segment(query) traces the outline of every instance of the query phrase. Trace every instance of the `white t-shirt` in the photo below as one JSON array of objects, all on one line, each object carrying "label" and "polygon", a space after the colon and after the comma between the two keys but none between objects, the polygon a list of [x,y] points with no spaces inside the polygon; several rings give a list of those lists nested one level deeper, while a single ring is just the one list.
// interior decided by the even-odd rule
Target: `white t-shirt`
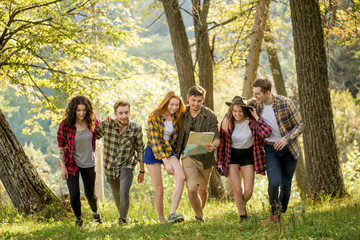
[{"label": "white t-shirt", "polygon": [[173,130],[173,125],[172,120],[168,121],[165,121],[164,126],[165,126],[164,133],[164,140],[168,141],[172,138],[171,137]]},{"label": "white t-shirt", "polygon": [[263,104],[263,111],[261,115],[261,116],[268,125],[270,126],[272,130],[272,134],[267,138],[265,138],[266,141],[271,142],[275,142],[282,138],[280,131],[275,115],[273,108],[273,104],[267,105]]},{"label": "white t-shirt", "polygon": [[234,123],[235,125],[234,130],[232,134],[232,148],[239,149],[246,149],[250,148],[253,144],[253,138],[251,130],[249,126],[249,121],[247,118],[244,122],[240,123]]}]

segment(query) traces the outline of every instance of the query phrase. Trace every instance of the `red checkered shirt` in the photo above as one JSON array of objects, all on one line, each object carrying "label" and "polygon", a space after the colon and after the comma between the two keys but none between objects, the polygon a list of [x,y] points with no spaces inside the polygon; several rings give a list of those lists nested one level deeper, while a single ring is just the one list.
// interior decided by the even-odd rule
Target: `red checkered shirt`
[{"label": "red checkered shirt", "polygon": [[[58,147],[63,147],[64,149],[64,155],[65,165],[68,172],[68,174],[75,175],[78,168],[75,161],[73,157],[74,145],[76,133],[76,127],[74,126],[73,128],[69,128],[68,124],[67,119],[63,119],[59,126],[59,128],[57,132],[57,135]],[[96,145],[96,133],[93,129],[92,134],[92,145],[93,151],[95,151]],[[99,125],[101,122],[97,119],[95,123],[95,126]]]},{"label": "red checkered shirt", "polygon": [[[253,117],[249,117],[249,126],[251,130],[253,137],[253,146],[254,166],[255,172],[258,174],[265,175],[265,160],[263,144],[263,139],[270,136],[272,132],[270,126],[266,124],[264,120],[260,117],[257,122]],[[232,135],[234,128],[228,130],[228,132],[224,131],[221,126],[219,131],[220,139],[220,143],[219,147],[217,151],[218,158],[217,165],[221,165],[226,177],[228,176],[230,160],[231,160],[231,143]]]}]

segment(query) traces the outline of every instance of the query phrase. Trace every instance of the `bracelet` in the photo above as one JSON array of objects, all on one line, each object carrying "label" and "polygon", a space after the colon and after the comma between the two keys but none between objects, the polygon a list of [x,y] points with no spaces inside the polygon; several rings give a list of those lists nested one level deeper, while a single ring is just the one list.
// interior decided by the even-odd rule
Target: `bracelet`
[{"label": "bracelet", "polygon": [[218,149],[217,148],[214,144],[211,143],[212,146],[214,146],[214,150]]},{"label": "bracelet", "polygon": [[139,171],[139,173],[144,174],[146,172],[144,171]]}]

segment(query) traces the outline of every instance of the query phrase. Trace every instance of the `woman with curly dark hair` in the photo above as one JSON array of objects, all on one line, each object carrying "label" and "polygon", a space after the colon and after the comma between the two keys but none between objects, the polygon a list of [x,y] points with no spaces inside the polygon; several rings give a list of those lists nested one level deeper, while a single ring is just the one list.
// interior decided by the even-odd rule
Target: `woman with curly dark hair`
[{"label": "woman with curly dark hair", "polygon": [[81,175],[83,182],[85,195],[92,210],[95,221],[102,224],[102,220],[97,207],[97,198],[94,191],[95,187],[95,179],[96,175],[95,170],[95,148],[96,134],[94,129],[100,122],[97,118],[93,110],[90,100],[84,96],[77,96],[72,98],[66,109],[65,117],[60,124],[57,134],[61,171],[61,178],[66,181],[69,190],[70,198],[70,203],[76,218],[75,226],[83,226],[83,221],[81,215],[80,188],[79,183],[79,175]]}]

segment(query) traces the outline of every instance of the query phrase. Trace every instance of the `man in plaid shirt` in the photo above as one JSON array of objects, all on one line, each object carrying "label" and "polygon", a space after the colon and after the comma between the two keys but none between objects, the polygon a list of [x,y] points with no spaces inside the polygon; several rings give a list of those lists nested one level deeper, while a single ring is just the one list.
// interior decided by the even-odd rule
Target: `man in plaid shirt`
[{"label": "man in plaid shirt", "polygon": [[253,94],[254,98],[250,100],[249,105],[256,107],[258,113],[272,129],[272,134],[267,138],[265,138],[264,145],[266,161],[266,168],[269,184],[268,191],[271,208],[270,220],[273,222],[280,222],[280,212],[286,213],[287,208],[290,197],[292,178],[295,171],[297,161],[299,156],[300,148],[297,138],[303,131],[303,124],[300,113],[289,98],[271,93],[271,83],[268,79],[262,78],[257,78],[253,84]]},{"label": "man in plaid shirt", "polygon": [[138,183],[141,183],[144,179],[144,175],[145,171],[143,162],[144,156],[144,147],[142,129],[140,125],[130,120],[129,121],[130,110],[130,106],[129,102],[122,100],[118,100],[114,105],[114,112],[116,119],[109,122],[105,120],[95,129],[97,134],[96,137],[99,138],[104,137],[104,170],[107,177],[107,180],[110,185],[119,214],[119,223],[122,224],[127,223],[127,219],[130,201],[130,189],[134,175],[134,170],[137,163],[140,162],[140,172],[138,176]]}]

